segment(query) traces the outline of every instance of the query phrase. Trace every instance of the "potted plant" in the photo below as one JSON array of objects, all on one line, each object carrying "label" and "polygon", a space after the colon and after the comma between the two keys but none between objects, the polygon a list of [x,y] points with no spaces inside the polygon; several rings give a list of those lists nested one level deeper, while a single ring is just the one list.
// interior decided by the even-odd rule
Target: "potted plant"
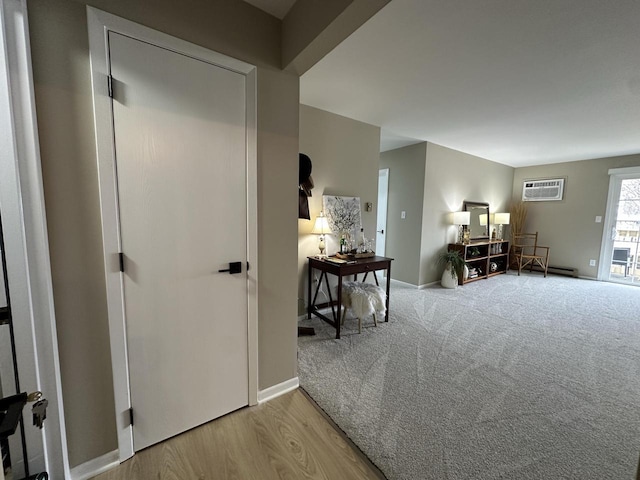
[{"label": "potted plant", "polygon": [[463,256],[457,250],[449,250],[440,254],[438,260],[438,266],[445,266],[441,281],[441,285],[445,288],[456,288],[458,284],[458,278],[463,275],[463,273],[466,263]]}]

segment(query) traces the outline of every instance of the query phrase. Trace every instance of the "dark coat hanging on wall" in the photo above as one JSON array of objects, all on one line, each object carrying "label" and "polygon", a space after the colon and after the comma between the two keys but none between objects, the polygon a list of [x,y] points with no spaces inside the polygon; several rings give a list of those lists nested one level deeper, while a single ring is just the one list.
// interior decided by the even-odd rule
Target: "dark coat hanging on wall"
[{"label": "dark coat hanging on wall", "polygon": [[306,155],[300,152],[299,157],[299,218],[311,220],[310,215],[308,201],[308,197],[312,196],[311,191],[314,185],[311,177],[312,165],[311,159]]}]

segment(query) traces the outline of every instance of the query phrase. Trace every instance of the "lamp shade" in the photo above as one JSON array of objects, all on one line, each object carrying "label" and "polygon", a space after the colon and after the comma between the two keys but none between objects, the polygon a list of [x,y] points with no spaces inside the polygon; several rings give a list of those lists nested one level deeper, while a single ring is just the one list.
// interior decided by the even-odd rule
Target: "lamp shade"
[{"label": "lamp shade", "polygon": [[453,212],[453,219],[452,223],[455,225],[469,225],[470,223],[470,212],[466,211],[462,211],[460,212]]},{"label": "lamp shade", "polygon": [[495,224],[498,225],[508,225],[510,222],[510,213],[495,213]]},{"label": "lamp shade", "polygon": [[311,232],[313,234],[320,234],[320,235],[332,233],[330,228],[326,217],[325,217],[321,211],[320,216],[316,217],[314,226]]}]

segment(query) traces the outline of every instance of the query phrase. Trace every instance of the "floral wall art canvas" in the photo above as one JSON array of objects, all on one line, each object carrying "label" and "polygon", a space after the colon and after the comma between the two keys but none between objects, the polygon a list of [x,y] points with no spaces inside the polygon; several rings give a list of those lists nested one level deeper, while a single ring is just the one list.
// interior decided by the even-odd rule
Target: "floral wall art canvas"
[{"label": "floral wall art canvas", "polygon": [[347,235],[351,240],[355,240],[361,228],[361,209],[359,197],[337,196],[323,195],[323,209],[328,222],[333,234],[339,238],[341,234]]}]

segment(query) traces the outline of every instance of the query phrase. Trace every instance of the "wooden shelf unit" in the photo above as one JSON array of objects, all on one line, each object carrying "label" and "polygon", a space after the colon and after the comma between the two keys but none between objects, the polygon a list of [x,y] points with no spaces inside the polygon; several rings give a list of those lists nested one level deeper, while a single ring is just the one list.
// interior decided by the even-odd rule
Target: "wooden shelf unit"
[{"label": "wooden shelf unit", "polygon": [[[482,279],[486,279],[493,276],[506,273],[509,267],[508,257],[509,253],[509,242],[505,240],[495,240],[493,241],[485,241],[473,242],[468,244],[452,243],[448,245],[448,249],[460,252],[463,256],[470,271],[470,277],[465,280],[461,276],[458,280],[460,286],[461,285]],[[475,268],[478,275],[472,278],[471,275]],[[492,269],[493,263],[496,266]]]}]

